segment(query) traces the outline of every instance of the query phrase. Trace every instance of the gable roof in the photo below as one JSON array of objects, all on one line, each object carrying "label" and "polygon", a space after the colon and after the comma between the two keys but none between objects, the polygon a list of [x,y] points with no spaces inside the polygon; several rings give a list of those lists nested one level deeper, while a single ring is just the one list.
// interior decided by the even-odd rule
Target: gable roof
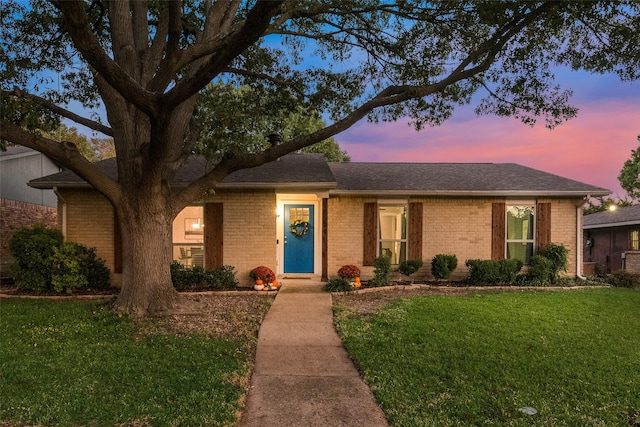
[{"label": "gable roof", "polygon": [[471,195],[540,196],[544,195],[557,196],[577,196],[609,194],[609,190],[597,187],[513,163],[331,163],[330,166],[338,184],[335,193],[360,193],[367,194],[396,193],[423,195]]},{"label": "gable roof", "polygon": [[[355,194],[385,196],[401,195],[506,196],[516,197],[559,196],[583,197],[588,195],[601,196],[609,194],[609,190],[511,163],[327,163],[321,154],[289,154],[276,161],[253,168],[240,170],[229,175],[217,188],[271,188],[278,189],[289,188],[330,190],[330,194]],[[29,185],[36,188],[71,187],[90,187],[87,183],[68,169],[60,173],[30,181]],[[178,171],[173,184],[178,187],[186,185],[206,172],[206,161],[200,157],[194,157]],[[103,172],[113,179],[117,179],[116,159],[109,159],[96,164]]]},{"label": "gable roof", "polygon": [[613,211],[605,211],[587,215],[584,216],[583,223],[583,229],[589,229],[624,226],[635,225],[640,224],[640,205],[632,205],[634,206],[620,207]]},{"label": "gable roof", "polygon": [[[296,187],[328,189],[335,187],[336,183],[329,167],[322,154],[290,154],[276,161],[264,164],[260,166],[237,171],[227,176],[216,188],[281,188]],[[90,188],[90,185],[72,171],[66,169],[59,173],[32,180],[28,184],[35,188],[51,188],[55,187],[80,188]],[[177,187],[185,186],[204,175],[209,169],[205,158],[193,156],[183,167],[179,169],[173,181],[173,185]],[[111,158],[96,163],[97,167],[111,179],[116,180],[118,176],[116,158]]]}]

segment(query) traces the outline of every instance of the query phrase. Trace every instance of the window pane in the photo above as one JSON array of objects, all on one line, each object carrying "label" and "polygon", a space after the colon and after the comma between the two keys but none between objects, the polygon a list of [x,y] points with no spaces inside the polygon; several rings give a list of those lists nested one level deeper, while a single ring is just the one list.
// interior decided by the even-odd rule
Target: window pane
[{"label": "window pane", "polygon": [[534,235],[534,214],[533,207],[525,206],[509,206],[507,210],[507,240],[532,240]]},{"label": "window pane", "polygon": [[396,239],[406,239],[406,206],[381,206],[379,209],[379,238],[383,240]]},{"label": "window pane", "polygon": [[533,256],[533,242],[508,242],[507,245],[507,259],[519,259],[526,265],[528,265],[531,257]]},{"label": "window pane", "polygon": [[394,241],[381,241],[379,247],[379,252],[380,256],[386,256],[390,258],[392,264],[399,264],[406,260],[406,242]]},{"label": "window pane", "polygon": [[636,250],[634,251],[640,250],[640,231],[638,230],[632,230],[630,233],[630,238],[629,249],[632,250]]},{"label": "window pane", "polygon": [[180,212],[173,222],[173,260],[177,261],[186,267],[203,266],[203,249],[204,227],[204,212],[202,206],[189,206]]}]

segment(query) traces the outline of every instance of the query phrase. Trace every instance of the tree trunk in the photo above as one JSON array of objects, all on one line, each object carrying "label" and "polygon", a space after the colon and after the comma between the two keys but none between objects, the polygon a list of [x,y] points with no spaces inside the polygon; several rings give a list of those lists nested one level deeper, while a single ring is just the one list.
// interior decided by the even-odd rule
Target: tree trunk
[{"label": "tree trunk", "polygon": [[166,199],[153,192],[137,191],[135,196],[125,199],[121,206],[116,207],[121,228],[122,239],[123,273],[121,291],[114,305],[114,310],[128,314],[135,318],[158,315],[171,309],[177,300],[177,293],[172,283],[170,269],[172,258],[172,237],[171,233],[173,216]]}]

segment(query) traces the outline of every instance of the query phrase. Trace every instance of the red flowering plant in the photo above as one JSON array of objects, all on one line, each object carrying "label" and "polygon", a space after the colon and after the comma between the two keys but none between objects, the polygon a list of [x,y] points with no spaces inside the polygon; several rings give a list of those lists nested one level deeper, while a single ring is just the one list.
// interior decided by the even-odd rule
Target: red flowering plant
[{"label": "red flowering plant", "polygon": [[255,280],[262,280],[266,284],[272,283],[276,278],[275,273],[269,268],[265,266],[259,266],[250,271],[250,276]]},{"label": "red flowering plant", "polygon": [[360,276],[360,270],[357,266],[353,265],[343,265],[338,271],[338,275],[343,279],[349,280]]}]

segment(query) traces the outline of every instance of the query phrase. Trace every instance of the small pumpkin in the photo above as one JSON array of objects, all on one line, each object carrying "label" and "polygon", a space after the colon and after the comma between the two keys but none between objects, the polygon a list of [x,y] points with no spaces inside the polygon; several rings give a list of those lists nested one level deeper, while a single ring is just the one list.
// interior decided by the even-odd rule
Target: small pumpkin
[{"label": "small pumpkin", "polygon": [[255,282],[256,285],[263,285],[263,280],[259,279],[258,278]]},{"label": "small pumpkin", "polygon": [[276,280],[275,279],[272,283],[272,287],[274,288],[278,288],[279,286],[279,282]]}]

